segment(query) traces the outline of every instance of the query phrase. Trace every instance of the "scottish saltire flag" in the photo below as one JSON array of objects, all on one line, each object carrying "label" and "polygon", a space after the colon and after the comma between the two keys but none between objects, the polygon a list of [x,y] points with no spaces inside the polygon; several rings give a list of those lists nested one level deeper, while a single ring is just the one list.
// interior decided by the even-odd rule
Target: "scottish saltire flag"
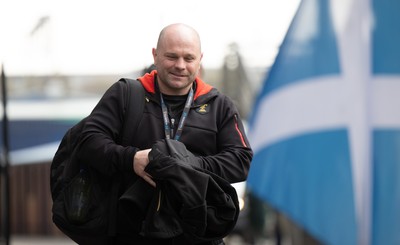
[{"label": "scottish saltire flag", "polygon": [[303,0],[300,5],[257,100],[250,120],[249,137],[255,154],[248,178],[248,187],[255,194],[282,212],[324,244],[343,245],[349,244],[376,245],[400,244],[400,0]]}]

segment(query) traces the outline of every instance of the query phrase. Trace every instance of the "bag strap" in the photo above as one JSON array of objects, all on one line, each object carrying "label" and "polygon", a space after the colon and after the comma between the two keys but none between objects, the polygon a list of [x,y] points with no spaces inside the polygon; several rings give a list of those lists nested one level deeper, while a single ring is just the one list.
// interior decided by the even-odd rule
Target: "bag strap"
[{"label": "bag strap", "polygon": [[120,81],[126,82],[128,87],[126,103],[125,107],[126,109],[124,117],[124,122],[123,129],[121,132],[121,140],[120,144],[127,145],[131,145],[133,140],[132,134],[134,135],[139,125],[144,106],[145,98],[144,94],[144,89],[141,83],[137,80],[126,78],[121,78]]},{"label": "bag strap", "polygon": [[[140,120],[142,118],[141,114],[143,113],[144,108],[145,96],[145,92],[143,87],[141,83],[137,80],[126,78],[122,78],[119,80],[127,83],[127,97],[125,101],[125,107],[124,122],[122,131],[120,133],[120,140],[119,144],[126,145],[132,145],[134,137],[132,137],[136,132],[139,126]],[[116,234],[117,222],[116,218],[117,202],[119,193],[120,183],[120,177],[116,175],[116,177],[112,183],[111,198],[112,201],[110,202],[109,223],[108,235],[112,236]]]}]

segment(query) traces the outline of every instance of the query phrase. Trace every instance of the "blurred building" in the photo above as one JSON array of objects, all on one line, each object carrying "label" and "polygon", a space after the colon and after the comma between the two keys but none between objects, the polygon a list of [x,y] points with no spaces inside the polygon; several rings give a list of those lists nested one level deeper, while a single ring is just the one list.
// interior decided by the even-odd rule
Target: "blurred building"
[{"label": "blurred building", "polygon": [[247,118],[254,99],[254,91],[250,82],[239,51],[239,46],[235,43],[231,43],[228,47],[227,53],[225,57],[223,66],[222,75],[223,73],[220,87],[222,92],[228,96],[235,102],[240,114],[243,118]]}]

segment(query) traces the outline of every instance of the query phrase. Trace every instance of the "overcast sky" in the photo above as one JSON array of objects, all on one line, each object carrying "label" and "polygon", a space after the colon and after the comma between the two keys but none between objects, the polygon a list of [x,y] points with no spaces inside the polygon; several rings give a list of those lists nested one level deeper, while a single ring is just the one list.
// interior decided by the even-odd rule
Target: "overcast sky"
[{"label": "overcast sky", "polygon": [[20,74],[27,75],[59,73],[64,74],[92,74],[127,73],[145,67],[152,62],[151,50],[155,45],[160,30],[166,25],[177,22],[182,22],[190,25],[197,29],[201,36],[204,55],[203,62],[204,67],[221,67],[228,43],[237,42],[246,65],[265,67],[271,65],[300,1],[301,0],[248,0],[244,1],[228,0],[201,1],[179,0],[115,0],[111,1],[97,0],[0,0],[0,62],[4,63],[7,74]]}]

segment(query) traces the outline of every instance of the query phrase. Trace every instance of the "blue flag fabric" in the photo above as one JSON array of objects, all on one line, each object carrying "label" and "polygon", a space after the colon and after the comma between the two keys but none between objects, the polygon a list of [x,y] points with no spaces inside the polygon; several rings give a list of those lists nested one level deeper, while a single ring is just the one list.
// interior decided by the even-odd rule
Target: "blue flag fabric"
[{"label": "blue flag fabric", "polygon": [[400,29],[391,23],[400,23],[400,2],[388,0],[352,0],[348,1],[322,0],[303,0],[282,43],[280,50],[255,103],[249,127],[249,137],[255,153],[247,182],[251,191],[284,213],[318,239],[326,244],[400,244],[400,153],[400,113],[395,109],[400,108]]}]

